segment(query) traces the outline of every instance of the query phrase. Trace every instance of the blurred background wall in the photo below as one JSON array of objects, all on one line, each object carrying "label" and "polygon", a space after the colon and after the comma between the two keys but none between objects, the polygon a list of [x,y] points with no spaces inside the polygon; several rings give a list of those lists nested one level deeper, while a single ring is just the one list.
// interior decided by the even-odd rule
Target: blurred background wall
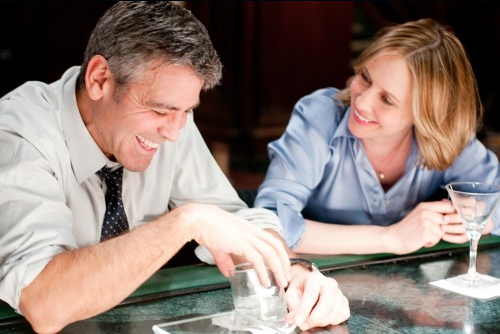
[{"label": "blurred background wall", "polygon": [[[249,188],[257,186],[267,165],[266,144],[282,133],[294,104],[300,97],[324,86],[344,87],[346,80],[351,74],[350,63],[369,41],[375,31],[387,24],[431,17],[453,28],[465,46],[475,71],[486,113],[485,123],[480,135],[486,144],[499,152],[500,112],[500,2],[477,1],[246,1],[183,1],[183,5],[190,9],[206,26],[224,65],[223,84],[202,96],[202,103],[195,113],[197,124],[222,168],[239,188]],[[58,1],[0,2],[0,96],[28,80],[55,81],[68,67],[80,64],[88,37],[99,16],[115,2],[109,1],[85,1],[63,2]]]}]

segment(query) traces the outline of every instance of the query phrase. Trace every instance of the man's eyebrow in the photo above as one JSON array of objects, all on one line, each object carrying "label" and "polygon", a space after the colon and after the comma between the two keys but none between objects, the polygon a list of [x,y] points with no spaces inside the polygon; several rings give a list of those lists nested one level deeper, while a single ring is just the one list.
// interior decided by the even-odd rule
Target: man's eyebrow
[{"label": "man's eyebrow", "polygon": [[[166,104],[158,101],[146,101],[145,104],[147,107],[152,109],[159,110],[179,110],[182,109],[178,107],[170,104]],[[200,102],[197,102],[196,104],[186,109],[188,110],[197,108],[200,104]]]},{"label": "man's eyebrow", "polygon": [[197,102],[197,103],[189,108],[187,109],[193,110],[199,107],[200,103],[201,102]]}]

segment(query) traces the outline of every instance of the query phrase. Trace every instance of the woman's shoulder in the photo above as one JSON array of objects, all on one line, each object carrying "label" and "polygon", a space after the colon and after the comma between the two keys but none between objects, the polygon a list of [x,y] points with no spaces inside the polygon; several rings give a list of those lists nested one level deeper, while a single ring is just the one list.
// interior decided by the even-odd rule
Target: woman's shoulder
[{"label": "woman's shoulder", "polygon": [[348,107],[343,104],[336,96],[339,91],[339,89],[332,87],[327,87],[316,90],[300,99],[295,106],[295,112],[301,114],[303,118],[312,125],[324,131],[331,132],[340,122]]},{"label": "woman's shoulder", "polygon": [[339,112],[343,112],[348,108],[336,97],[339,89],[332,87],[327,87],[325,88],[318,89],[309,94],[304,96],[297,102],[296,107],[300,111],[311,113],[321,113],[332,114],[332,110],[335,113]]},{"label": "woman's shoulder", "polygon": [[307,101],[308,100],[317,100],[332,101],[332,102],[336,100],[336,96],[337,94],[340,90],[334,87],[323,87],[325,88],[320,88],[315,90],[301,98],[301,102],[303,100]]}]

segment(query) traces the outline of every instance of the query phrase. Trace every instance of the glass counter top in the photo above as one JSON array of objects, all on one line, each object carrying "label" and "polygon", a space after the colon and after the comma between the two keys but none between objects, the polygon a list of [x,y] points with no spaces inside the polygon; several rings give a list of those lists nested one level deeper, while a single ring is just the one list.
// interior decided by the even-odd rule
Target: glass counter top
[{"label": "glass counter top", "polygon": [[[324,269],[325,274],[335,278],[350,304],[351,316],[347,322],[341,325],[309,331],[304,333],[426,333],[500,333],[500,298],[484,301],[465,296],[430,285],[429,282],[465,273],[468,267],[468,253],[465,247],[462,251],[452,252],[441,251],[423,256],[417,254],[408,257],[378,260],[371,263],[363,263],[347,267]],[[209,291],[200,291],[174,296],[161,296],[155,299],[118,306],[98,316],[69,325],[60,333],[148,333],[153,334],[152,326],[172,320],[230,311],[234,308],[230,288],[223,286]],[[477,263],[478,272],[500,278],[500,245],[496,245],[479,249]],[[0,333],[32,333],[30,326],[24,321],[18,321],[8,325],[0,323]]]}]

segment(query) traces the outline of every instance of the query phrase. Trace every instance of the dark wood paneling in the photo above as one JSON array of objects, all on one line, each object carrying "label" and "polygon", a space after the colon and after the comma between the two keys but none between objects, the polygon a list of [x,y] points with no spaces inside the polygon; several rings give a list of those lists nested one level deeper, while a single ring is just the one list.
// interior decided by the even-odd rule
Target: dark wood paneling
[{"label": "dark wood paneling", "polygon": [[80,64],[83,58],[83,53],[89,36],[98,19],[114,2],[110,1],[99,1],[95,2],[77,1],[66,2],[62,1],[26,1],[5,1],[0,3],[0,96],[28,80],[36,80],[51,82],[58,79],[68,67]]},{"label": "dark wood paneling", "polygon": [[350,73],[349,69],[351,32],[353,20],[353,2],[293,1],[245,1],[241,2],[187,2],[188,6],[199,19],[206,25],[225,67],[222,86],[204,96],[196,115],[197,123],[208,142],[221,141],[228,142],[233,162],[239,158],[245,163],[253,163],[257,161],[267,161],[266,144],[283,132],[294,104],[300,97],[324,86],[343,86]]}]

